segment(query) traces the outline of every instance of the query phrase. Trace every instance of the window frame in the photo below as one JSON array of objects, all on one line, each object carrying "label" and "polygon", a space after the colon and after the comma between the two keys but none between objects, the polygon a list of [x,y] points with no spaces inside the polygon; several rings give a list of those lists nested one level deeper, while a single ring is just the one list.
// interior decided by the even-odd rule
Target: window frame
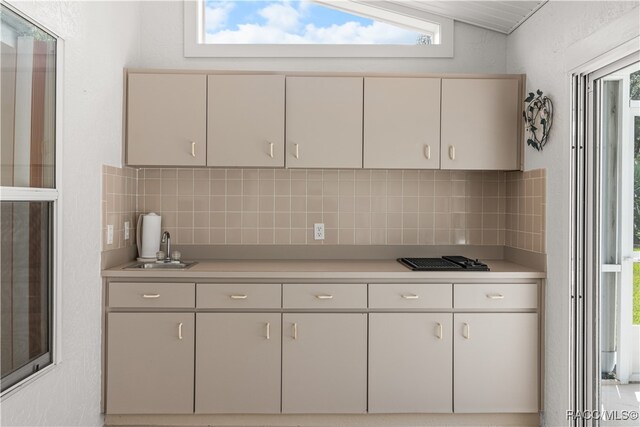
[{"label": "window frame", "polygon": [[452,58],[454,49],[454,23],[453,19],[435,15],[424,12],[423,15],[432,17],[433,22],[440,25],[440,44],[424,45],[340,45],[304,44],[298,45],[290,44],[208,44],[203,42],[204,28],[204,0],[183,0],[184,12],[184,57],[261,58]]},{"label": "window frame", "polygon": [[63,182],[62,176],[63,164],[62,156],[63,134],[63,115],[64,95],[63,90],[65,41],[58,33],[11,4],[3,2],[2,6],[44,31],[56,39],[55,110],[55,145],[54,150],[55,188],[8,187],[0,185],[0,202],[9,202],[48,201],[52,202],[51,234],[51,279],[49,303],[51,311],[50,316],[50,345],[49,352],[51,359],[51,363],[9,387],[0,393],[0,400],[4,400],[35,381],[53,371],[62,361],[62,281],[63,237],[62,219],[63,199],[61,190]]}]

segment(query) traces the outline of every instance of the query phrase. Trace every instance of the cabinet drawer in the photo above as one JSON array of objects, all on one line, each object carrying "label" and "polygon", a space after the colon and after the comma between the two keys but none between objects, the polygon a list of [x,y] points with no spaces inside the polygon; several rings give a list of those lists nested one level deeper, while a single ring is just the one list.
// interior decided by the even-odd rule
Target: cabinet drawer
[{"label": "cabinet drawer", "polygon": [[528,283],[524,284],[454,284],[454,308],[487,309],[533,309],[538,307],[538,292],[536,283]]},{"label": "cabinet drawer", "polygon": [[418,309],[427,308],[452,308],[452,284],[369,284],[369,308],[401,309],[414,308]]},{"label": "cabinet drawer", "polygon": [[290,308],[313,309],[328,309],[367,308],[367,284],[283,284],[283,308]]},{"label": "cabinet drawer", "polygon": [[142,283],[118,282],[109,284],[108,300],[110,307],[123,308],[193,308],[195,305],[195,283]]},{"label": "cabinet drawer", "polygon": [[281,284],[197,284],[197,308],[222,308],[239,309],[270,308],[276,309],[281,307]]}]

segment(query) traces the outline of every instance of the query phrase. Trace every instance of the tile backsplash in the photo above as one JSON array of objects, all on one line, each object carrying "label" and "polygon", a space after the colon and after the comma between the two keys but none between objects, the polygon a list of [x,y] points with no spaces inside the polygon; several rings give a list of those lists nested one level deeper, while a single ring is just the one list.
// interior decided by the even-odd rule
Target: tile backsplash
[{"label": "tile backsplash", "polygon": [[506,205],[505,228],[505,245],[516,248],[542,253],[546,252],[545,232],[546,228],[546,172],[543,168],[524,172],[506,172]]},{"label": "tile backsplash", "polygon": [[[545,178],[543,170],[524,172],[415,170],[226,169],[182,168],[148,169],[116,168],[105,166],[103,170],[103,193],[104,243],[107,223],[121,224],[128,217],[134,227],[137,213],[154,212],[162,215],[163,229],[169,231],[177,244],[215,245],[258,244],[429,245],[469,244],[474,245],[506,245],[544,253],[544,193]],[[133,229],[130,241],[124,241],[122,226],[116,225],[114,245],[102,245],[105,250],[128,246],[136,242]],[[312,231],[314,223],[325,223],[325,241],[314,240]]]},{"label": "tile backsplash", "polygon": [[[102,170],[102,250],[109,250],[129,247],[135,245],[136,237],[135,233],[137,206],[137,178],[138,172],[136,169],[127,167],[119,168],[103,165]],[[112,224],[114,228],[113,244],[107,244],[107,224]],[[128,240],[125,240],[124,224],[127,220],[131,227]]]}]

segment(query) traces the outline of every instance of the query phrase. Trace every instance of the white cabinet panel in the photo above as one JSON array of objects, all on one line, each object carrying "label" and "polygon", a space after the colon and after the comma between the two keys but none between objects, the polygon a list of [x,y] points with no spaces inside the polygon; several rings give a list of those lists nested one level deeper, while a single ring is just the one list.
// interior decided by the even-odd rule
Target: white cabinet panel
[{"label": "white cabinet panel", "polygon": [[362,141],[363,77],[286,77],[286,167],[291,168],[362,168]]},{"label": "white cabinet panel", "polygon": [[522,138],[519,132],[519,123],[521,119],[520,90],[521,79],[452,79],[442,78],[441,134],[441,169],[488,170],[514,170],[519,168],[519,149]]},{"label": "white cabinet panel", "polygon": [[440,78],[370,78],[365,79],[364,96],[364,168],[403,169],[437,169],[440,165]]}]

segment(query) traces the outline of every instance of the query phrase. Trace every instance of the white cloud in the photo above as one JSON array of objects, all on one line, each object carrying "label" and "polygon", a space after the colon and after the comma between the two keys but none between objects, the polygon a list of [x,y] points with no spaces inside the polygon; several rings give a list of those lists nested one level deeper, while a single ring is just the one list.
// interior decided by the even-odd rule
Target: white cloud
[{"label": "white cloud", "polygon": [[298,30],[300,14],[291,4],[287,2],[281,3],[272,3],[258,11],[259,15],[267,20],[266,27],[268,27],[285,31],[293,31]]},{"label": "white cloud", "polygon": [[340,25],[332,25],[329,27],[317,27],[313,24],[309,24],[305,27],[304,38],[310,43],[333,44],[414,44],[418,36],[416,33],[391,25],[381,22],[375,21],[368,25],[363,25],[360,23],[351,21]]},{"label": "white cloud", "polygon": [[341,24],[335,24],[325,27],[319,27],[312,23],[302,26],[304,21],[309,22],[306,16],[310,10],[309,4],[305,1],[297,2],[297,9],[291,1],[271,2],[256,12],[267,21],[263,24],[250,23],[238,25],[237,29],[225,29],[227,18],[233,7],[232,2],[220,2],[218,6],[206,8],[206,42],[221,44],[415,44],[418,34],[392,25],[377,21],[373,21],[369,24],[352,21]]},{"label": "white cloud", "polygon": [[205,23],[206,27],[205,30],[207,33],[216,31],[224,27],[226,24],[228,17],[234,6],[232,2],[224,1],[226,2],[217,2],[215,7],[207,3],[205,10]]}]

